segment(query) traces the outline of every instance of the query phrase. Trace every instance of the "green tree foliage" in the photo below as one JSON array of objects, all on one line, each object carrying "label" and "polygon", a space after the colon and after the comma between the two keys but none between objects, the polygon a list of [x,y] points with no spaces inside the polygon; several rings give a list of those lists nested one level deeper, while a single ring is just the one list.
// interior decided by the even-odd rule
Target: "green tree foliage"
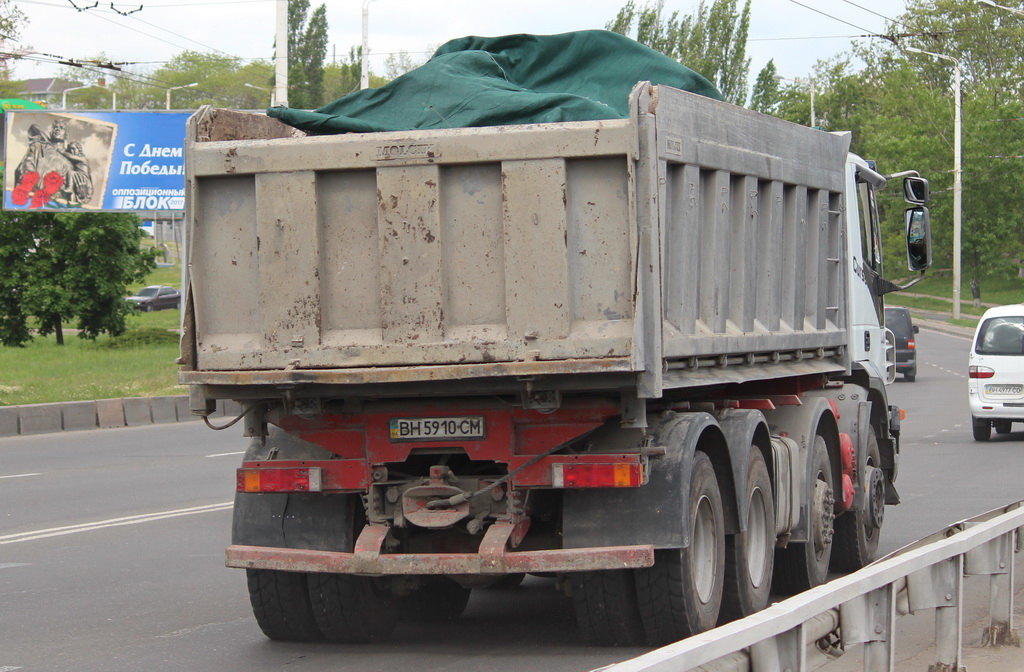
[{"label": "green tree foliage", "polygon": [[[911,46],[958,60],[962,69],[962,258],[965,285],[972,279],[1016,273],[1024,250],[1024,230],[1020,218],[1024,208],[1024,196],[1018,186],[1024,179],[1024,111],[1021,104],[1024,69],[1018,46],[1024,42],[1024,19],[1001,10],[950,0],[910,0],[906,13],[898,18],[901,31],[917,36],[903,39],[900,46]],[[861,152],[886,163],[882,171],[914,166],[932,181],[933,247],[939,269],[952,267],[953,241],[953,170],[955,137],[954,62],[928,55],[900,52],[894,47],[872,45],[859,51],[867,66],[861,75]],[[902,238],[902,222],[894,211],[887,214],[891,241]]]},{"label": "green tree foliage", "polygon": [[385,79],[389,81],[393,80],[406,73],[424,64],[427,59],[415,59],[407,51],[400,51],[396,53],[389,54],[385,60]]},{"label": "green tree foliage", "polygon": [[133,309],[124,299],[129,284],[142,281],[155,267],[154,252],[140,250],[141,233],[136,216],[117,213],[64,213],[56,211],[33,212],[14,211],[0,213],[0,343],[9,347],[21,346],[31,340],[30,319],[34,321],[40,335],[56,334],[58,344],[63,344],[63,328],[72,322],[82,338],[94,339],[102,333],[118,335],[126,330],[125,316]]},{"label": "green tree foliage", "polygon": [[310,0],[288,0],[288,68],[289,86],[288,101],[290,107],[307,109],[319,107],[326,102],[324,87],[324,63],[327,51],[328,31],[325,5],[321,5],[309,14]]},{"label": "green tree foliage", "polygon": [[324,69],[324,94],[326,101],[332,101],[359,89],[361,74],[361,48],[352,47],[347,56],[343,57],[341,61],[327,64]]},{"label": "green tree foliage", "polygon": [[770,60],[759,74],[753,88],[750,108],[756,111],[769,114],[776,112],[780,101],[780,87],[774,60]]},{"label": "green tree foliage", "polygon": [[605,28],[629,36],[635,27],[638,41],[669,56],[706,77],[715,84],[726,100],[741,105],[745,104],[750,60],[746,55],[746,43],[748,38],[750,17],[750,0],[745,1],[742,11],[737,12],[737,0],[713,0],[710,7],[701,0],[696,13],[682,18],[675,12],[666,20],[662,20],[663,0],[638,9],[632,0],[628,0],[615,19],[607,24]]}]

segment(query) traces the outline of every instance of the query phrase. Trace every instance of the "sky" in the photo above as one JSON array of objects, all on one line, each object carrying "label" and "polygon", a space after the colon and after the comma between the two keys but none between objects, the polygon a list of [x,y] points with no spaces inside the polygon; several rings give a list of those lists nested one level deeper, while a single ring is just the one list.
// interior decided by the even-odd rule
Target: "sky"
[{"label": "sky", "polygon": [[[29,20],[17,42],[5,41],[4,49],[37,52],[15,62],[13,78],[26,79],[55,76],[61,67],[52,60],[92,60],[102,53],[108,61],[134,63],[154,68],[184,50],[221,52],[245,59],[272,59],[277,0],[132,0],[127,3],[101,0],[89,10],[95,0],[11,0]],[[600,28],[613,19],[627,0],[515,0],[501,4],[471,0],[370,0],[367,6],[371,72],[383,74],[386,55],[404,50],[415,60],[425,60],[434,48],[448,40],[469,35],[492,36],[517,33],[549,34]],[[752,59],[749,76],[751,84],[762,67],[773,58],[779,75],[793,79],[809,77],[816,62],[850,50],[852,40],[866,34],[884,32],[887,19],[894,19],[904,6],[903,0],[753,0],[747,55]],[[365,0],[326,0],[329,33],[328,60],[345,58],[351,48],[362,44],[362,13]],[[685,15],[696,11],[698,0],[664,0],[665,16],[676,10]],[[634,0],[641,7],[646,0]]]}]

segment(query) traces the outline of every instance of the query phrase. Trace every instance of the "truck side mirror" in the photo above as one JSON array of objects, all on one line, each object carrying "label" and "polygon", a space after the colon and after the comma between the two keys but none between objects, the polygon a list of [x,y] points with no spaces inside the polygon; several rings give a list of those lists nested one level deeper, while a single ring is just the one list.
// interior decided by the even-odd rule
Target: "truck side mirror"
[{"label": "truck side mirror", "polygon": [[932,260],[932,250],[930,228],[930,217],[928,207],[918,206],[905,209],[906,238],[908,261],[908,269],[912,271],[923,271],[931,266]]},{"label": "truck side mirror", "polygon": [[928,179],[914,176],[909,176],[904,178],[903,184],[905,201],[910,204],[915,205],[925,205],[928,201],[930,197],[930,191]]}]

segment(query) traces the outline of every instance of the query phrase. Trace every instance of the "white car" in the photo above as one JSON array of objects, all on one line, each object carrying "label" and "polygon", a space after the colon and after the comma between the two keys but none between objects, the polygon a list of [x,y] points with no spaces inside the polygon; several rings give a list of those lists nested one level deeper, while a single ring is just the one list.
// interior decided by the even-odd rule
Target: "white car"
[{"label": "white car", "polygon": [[974,438],[979,441],[989,440],[993,426],[998,434],[1010,433],[1012,422],[1024,422],[1024,303],[989,309],[982,318],[976,330],[969,358],[969,404]]}]

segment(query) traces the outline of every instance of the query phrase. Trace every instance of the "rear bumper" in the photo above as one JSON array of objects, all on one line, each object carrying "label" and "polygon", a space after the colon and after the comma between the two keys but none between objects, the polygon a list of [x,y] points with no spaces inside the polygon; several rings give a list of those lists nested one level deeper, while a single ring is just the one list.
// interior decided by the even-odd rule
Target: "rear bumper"
[{"label": "rear bumper", "polygon": [[232,545],[226,549],[226,566],[236,568],[276,570],[282,571],[370,575],[497,575],[513,573],[570,572],[651,567],[654,563],[654,547],[647,545],[515,552],[507,549],[507,542],[513,526],[498,524],[488,529],[477,553],[425,554],[388,554],[380,552],[388,530],[385,526],[367,526],[360,535],[352,553],[328,551],[241,545]]},{"label": "rear bumper", "polygon": [[1024,402],[1018,401],[1008,402],[1015,405],[1009,405],[1003,402],[998,402],[981,399],[977,392],[971,390],[969,394],[969,405],[971,416],[978,419],[1024,421]]}]

